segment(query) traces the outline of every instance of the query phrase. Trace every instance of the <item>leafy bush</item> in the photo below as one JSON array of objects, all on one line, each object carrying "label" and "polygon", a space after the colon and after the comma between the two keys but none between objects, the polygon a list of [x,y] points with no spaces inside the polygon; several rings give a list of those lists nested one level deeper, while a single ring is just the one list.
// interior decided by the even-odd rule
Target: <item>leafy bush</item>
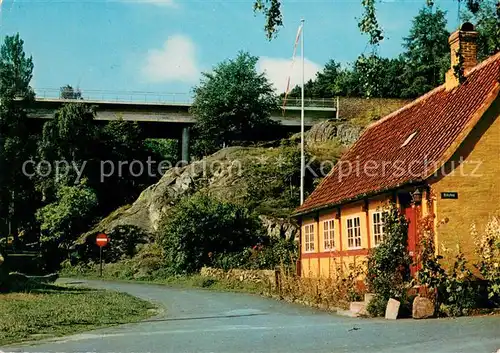
[{"label": "leafy bush", "polygon": [[[114,228],[108,235],[110,242],[109,246],[105,247],[103,250],[103,260],[106,262],[116,262],[121,259],[133,257],[137,252],[139,246],[146,243],[150,240],[150,236],[143,230],[137,226],[129,225],[121,225]],[[87,262],[90,260],[99,261],[100,252],[99,248],[95,243],[95,238],[98,234],[96,233],[86,237],[84,244],[76,246],[76,251],[71,254],[73,264],[80,262]]]},{"label": "leafy bush", "polygon": [[443,256],[436,254],[434,242],[434,234],[433,215],[422,218],[419,228],[420,237],[419,258],[422,268],[418,271],[417,278],[418,282],[426,287],[437,307],[442,315],[451,316],[457,316],[466,315],[475,307],[480,297],[479,288],[474,285],[474,279],[464,255],[458,247],[454,262],[448,270],[443,269],[441,262]]},{"label": "leafy bush", "polygon": [[[245,200],[249,208],[253,209],[262,214],[273,214],[277,216],[287,216],[298,204],[300,192],[300,169],[296,167],[300,164],[301,154],[297,144],[289,146],[287,141],[283,140],[279,149],[274,150],[279,153],[270,154],[262,157],[261,163],[253,163],[247,166],[244,171],[244,177],[248,182],[248,189]],[[314,188],[314,183],[315,177],[320,174],[320,163],[307,152],[305,157],[307,166],[305,177],[305,187],[306,193],[311,192]]]},{"label": "leafy bush", "polygon": [[391,298],[403,301],[411,278],[410,273],[410,269],[411,259],[407,250],[408,238],[408,223],[405,217],[401,215],[395,205],[390,205],[385,211],[385,235],[382,243],[372,250],[368,258],[368,265],[367,284],[370,291],[376,294],[384,300]]},{"label": "leafy bush", "polygon": [[77,232],[83,230],[87,225],[88,218],[94,208],[97,204],[97,198],[93,190],[86,186],[85,180],[78,185],[74,186],[62,186],[57,192],[56,201],[43,207],[37,211],[37,219],[40,223],[41,234],[40,241],[43,243],[55,242],[65,247],[71,244],[72,240],[71,236]]},{"label": "leafy bush", "polygon": [[453,265],[444,278],[444,280],[438,291],[438,298],[441,302],[440,310],[448,316],[457,316],[468,315],[471,309],[475,308],[478,296],[473,285],[473,276],[471,272],[468,268],[467,261],[459,248]]},{"label": "leafy bush", "polygon": [[379,295],[375,295],[371,301],[368,304],[366,309],[369,314],[374,317],[378,317],[385,316],[386,309],[388,301],[388,299],[385,299],[383,296]]},{"label": "leafy bush", "polygon": [[94,191],[86,185],[86,180],[83,180],[79,185],[69,186],[62,186],[58,189],[55,201],[39,209],[36,213],[37,220],[40,224],[42,252],[47,270],[51,271],[59,267],[61,261],[65,253],[73,243],[77,235],[82,233],[86,229],[95,209],[97,205],[97,197]]},{"label": "leafy bush", "polygon": [[481,236],[479,235],[475,225],[472,226],[472,236],[476,241],[476,249],[479,259],[479,261],[476,266],[481,274],[488,282],[488,297],[491,299],[496,298],[497,303],[499,301],[500,293],[500,222],[498,218],[494,217],[488,223],[484,232]]},{"label": "leafy bush", "polygon": [[276,239],[271,238],[263,244],[259,244],[237,253],[229,253],[221,254],[214,259],[213,266],[219,268],[226,270],[237,268],[240,269],[273,269],[280,265],[289,267],[294,266],[298,258],[298,246],[295,240],[282,238]]},{"label": "leafy bush", "polygon": [[[103,276],[108,277],[131,280],[129,279],[152,280],[162,278],[166,278],[171,275],[169,270],[165,263],[165,258],[163,248],[154,243],[139,245],[138,253],[132,258],[123,258],[119,261],[114,263],[104,263],[103,270]],[[90,275],[95,277],[99,272],[99,265],[98,261],[91,260],[86,262],[80,262],[73,264],[68,260],[64,260],[61,265],[61,272],[63,276],[77,276],[77,277]]]},{"label": "leafy bush", "polygon": [[[434,217],[431,215],[421,218],[419,226],[419,231],[420,243],[418,257],[421,267],[417,274],[417,279],[419,283],[430,289],[430,293],[435,293],[444,281],[446,274],[440,263],[443,257],[440,255],[436,254],[434,242]],[[434,300],[437,298],[430,298]]]},{"label": "leafy bush", "polygon": [[257,216],[244,207],[232,203],[219,201],[204,194],[198,194],[182,200],[162,223],[158,240],[165,250],[166,261],[174,272],[179,274],[196,272],[206,265],[211,264],[212,260],[220,254],[240,252],[245,248],[260,241],[264,232]]},{"label": "leafy bush", "polygon": [[335,272],[331,278],[315,278],[307,276],[297,276],[295,269],[286,268],[282,266],[280,270],[280,287],[278,290],[279,295],[287,300],[303,302],[307,304],[313,304],[330,307],[341,307],[347,309],[351,301],[357,301],[364,294],[357,285],[359,277],[364,275],[365,271],[365,265],[361,263],[356,263],[347,266],[334,260],[332,265]]}]

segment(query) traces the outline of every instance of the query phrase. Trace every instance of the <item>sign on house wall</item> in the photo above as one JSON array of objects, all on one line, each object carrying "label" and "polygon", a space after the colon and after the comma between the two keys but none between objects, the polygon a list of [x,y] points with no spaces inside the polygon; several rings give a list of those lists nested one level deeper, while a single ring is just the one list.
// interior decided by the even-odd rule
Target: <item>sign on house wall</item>
[{"label": "sign on house wall", "polygon": [[458,199],[458,192],[442,192],[441,195],[441,199]]}]

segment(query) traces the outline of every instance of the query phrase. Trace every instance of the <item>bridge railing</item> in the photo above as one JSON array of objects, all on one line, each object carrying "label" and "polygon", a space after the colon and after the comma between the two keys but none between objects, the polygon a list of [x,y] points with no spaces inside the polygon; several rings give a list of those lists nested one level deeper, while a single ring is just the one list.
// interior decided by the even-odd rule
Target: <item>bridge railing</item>
[{"label": "bridge railing", "polygon": [[[120,102],[121,103],[129,102],[144,103],[156,103],[160,104],[164,103],[185,104],[192,104],[193,100],[189,93],[164,93],[140,91],[116,91],[94,90],[82,90],[81,95],[84,100],[97,101]],[[37,98],[60,99],[60,89],[35,89],[36,96]]]},{"label": "bridge railing", "polygon": [[[337,103],[336,98],[304,98],[304,107],[330,108],[337,108]],[[301,107],[301,98],[287,98],[286,103],[286,107]],[[284,99],[280,97],[280,104],[283,105]]]},{"label": "bridge railing", "polygon": [[[95,90],[89,90],[85,89],[80,92],[84,100],[95,101],[125,103],[140,103],[163,104],[193,104],[193,97],[188,93],[164,93],[141,91],[117,91]],[[337,103],[335,98],[304,98],[304,107],[332,108],[336,108]],[[60,89],[45,88],[35,89],[36,97],[48,99],[60,99]],[[289,98],[286,101],[286,107],[301,107],[301,98]],[[279,98],[279,103],[282,107],[285,102],[283,98]]]}]

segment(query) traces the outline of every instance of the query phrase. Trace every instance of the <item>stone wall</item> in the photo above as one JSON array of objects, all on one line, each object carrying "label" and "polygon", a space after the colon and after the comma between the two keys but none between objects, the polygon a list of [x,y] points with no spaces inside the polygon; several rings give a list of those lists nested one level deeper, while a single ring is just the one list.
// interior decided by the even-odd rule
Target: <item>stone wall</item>
[{"label": "stone wall", "polygon": [[222,269],[207,267],[203,267],[200,272],[200,276],[207,277],[218,279],[222,279],[242,281],[256,283],[261,283],[272,286],[274,289],[276,282],[276,275],[274,270],[252,270],[232,269],[228,271],[225,271]]}]

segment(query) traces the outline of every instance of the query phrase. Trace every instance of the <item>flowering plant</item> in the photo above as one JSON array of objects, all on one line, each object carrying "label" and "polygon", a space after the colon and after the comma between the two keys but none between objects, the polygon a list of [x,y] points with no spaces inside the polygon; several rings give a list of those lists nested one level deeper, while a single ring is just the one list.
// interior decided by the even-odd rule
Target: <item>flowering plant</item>
[{"label": "flowering plant", "polygon": [[483,277],[489,282],[488,289],[488,298],[498,297],[500,294],[500,220],[494,216],[487,225],[482,235],[480,235],[474,223],[472,226],[471,231],[472,236],[476,239],[476,250],[479,260],[476,266]]}]

